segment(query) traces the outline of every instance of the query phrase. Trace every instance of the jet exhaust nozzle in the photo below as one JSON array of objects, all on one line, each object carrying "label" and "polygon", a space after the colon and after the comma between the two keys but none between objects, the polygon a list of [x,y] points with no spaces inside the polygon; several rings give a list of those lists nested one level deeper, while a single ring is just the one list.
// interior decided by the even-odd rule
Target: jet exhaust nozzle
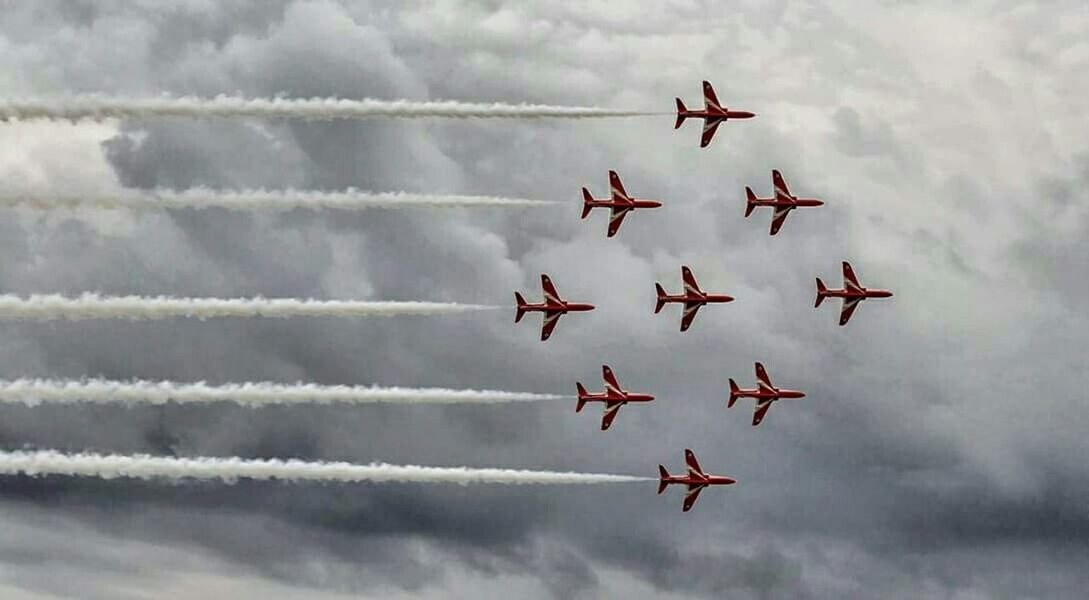
[{"label": "jet exhaust nozzle", "polygon": [[815,302],[815,308],[820,306],[823,301],[827,296],[828,289],[820,278],[816,278],[817,295]]},{"label": "jet exhaust nozzle", "polygon": [[587,401],[586,397],[587,395],[587,391],[583,385],[579,382],[576,382],[577,391],[578,395],[578,399],[576,407],[576,412],[581,412],[585,405]]},{"label": "jet exhaust nozzle", "polygon": [[750,216],[753,211],[756,207],[757,196],[749,186],[746,186],[746,198],[747,200],[745,213],[744,215],[746,218]]},{"label": "jet exhaust nozzle", "polygon": [[517,306],[515,320],[516,323],[520,321],[524,316],[526,311],[526,302],[523,296],[518,292],[514,293]]},{"label": "jet exhaust nozzle", "polygon": [[587,188],[583,187],[582,190],[584,199],[584,203],[582,211],[581,218],[584,219],[589,215],[593,207],[593,203],[594,199],[593,197]]},{"label": "jet exhaust nozzle", "polygon": [[665,304],[667,295],[664,289],[660,283],[657,282],[655,283],[657,295],[657,300],[655,310],[655,314],[657,314],[661,311]]}]

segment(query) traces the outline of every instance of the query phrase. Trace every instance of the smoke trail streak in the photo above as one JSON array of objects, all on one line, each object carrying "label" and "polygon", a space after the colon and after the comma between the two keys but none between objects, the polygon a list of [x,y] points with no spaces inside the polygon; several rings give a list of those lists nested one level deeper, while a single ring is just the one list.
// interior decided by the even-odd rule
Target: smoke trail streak
[{"label": "smoke trail streak", "polygon": [[441,314],[504,308],[497,306],[451,303],[406,301],[364,301],[297,299],[233,298],[188,298],[125,296],[100,296],[89,292],[73,298],[57,295],[34,295],[24,298],[11,295],[0,295],[0,320],[72,320],[105,319],[152,320],[180,317],[204,319],[215,317],[259,317],[334,316],[343,317]]},{"label": "smoke trail streak", "polygon": [[302,190],[216,190],[209,188],[194,188],[185,190],[160,189],[144,191],[125,190],[114,193],[74,194],[56,194],[0,192],[0,206],[29,206],[41,208],[74,208],[86,206],[135,210],[224,208],[229,210],[242,211],[269,209],[273,210],[312,209],[364,210],[369,208],[456,207],[541,207],[558,205],[555,201],[485,196],[457,195],[431,195],[402,192],[372,193],[352,189],[336,192],[326,192]]},{"label": "smoke trail streak", "polygon": [[268,382],[250,382],[237,384],[211,385],[201,382],[195,383],[157,382],[137,380],[128,382],[97,379],[81,380],[18,379],[6,381],[0,380],[0,403],[19,403],[31,406],[42,404],[74,404],[79,403],[136,405],[141,404],[160,405],[172,402],[182,404],[204,404],[218,402],[232,402],[249,407],[276,405],[345,403],[350,404],[392,403],[399,404],[483,404],[560,400],[570,396],[486,390],[460,390],[436,388],[409,388],[366,386],[325,386],[313,384],[279,384]]},{"label": "smoke trail streak", "polygon": [[0,99],[0,119],[63,119],[67,120],[182,116],[187,117],[252,117],[299,118],[311,120],[356,119],[376,117],[421,118],[554,118],[571,119],[642,116],[662,113],[590,107],[492,103],[470,103],[454,101],[425,101],[323,98],[298,99],[290,98],[246,98],[221,95],[210,98],[165,96],[159,97],[129,98],[89,94],[51,97]]},{"label": "smoke trail streak", "polygon": [[145,455],[106,455],[90,453],[66,454],[54,451],[0,452],[0,475],[18,475],[40,476],[55,475],[93,477],[105,479],[124,478],[184,480],[218,480],[225,483],[234,483],[239,479],[336,482],[420,482],[468,484],[592,484],[649,481],[650,478],[605,474],[520,470],[491,468],[403,466],[382,463],[358,464],[343,462],[311,462],[299,460],[224,458],[203,457],[181,458]]}]

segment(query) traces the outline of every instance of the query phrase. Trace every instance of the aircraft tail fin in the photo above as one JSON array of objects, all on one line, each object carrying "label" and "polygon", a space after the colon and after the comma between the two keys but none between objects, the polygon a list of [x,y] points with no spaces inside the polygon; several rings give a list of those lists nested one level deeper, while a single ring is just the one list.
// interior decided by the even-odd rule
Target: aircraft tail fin
[{"label": "aircraft tail fin", "polygon": [[819,307],[823,301],[827,296],[828,289],[820,278],[816,278],[817,295],[815,302],[815,307]]},{"label": "aircraft tail fin", "polygon": [[660,477],[658,488],[658,494],[663,493],[666,488],[668,484],[668,478],[671,476],[663,465],[659,465],[659,469]]},{"label": "aircraft tail fin", "polygon": [[576,382],[577,391],[578,395],[578,401],[576,407],[576,412],[580,412],[584,407],[587,401],[586,399],[587,391],[583,385],[579,382]]},{"label": "aircraft tail fin", "polygon": [[517,306],[515,321],[516,323],[520,321],[524,316],[526,311],[526,302],[523,296],[518,292],[514,293]]},{"label": "aircraft tail fin", "polygon": [[666,293],[664,289],[660,283],[657,282],[655,283],[657,295],[657,300],[655,310],[655,314],[657,314],[661,311],[664,306],[666,302]]},{"label": "aircraft tail fin", "polygon": [[729,383],[730,391],[728,403],[728,408],[731,408],[735,404],[739,397],[740,393],[740,389],[734,379],[730,378]]},{"label": "aircraft tail fin", "polygon": [[744,215],[746,218],[749,217],[752,212],[756,207],[757,196],[749,186],[746,186],[746,200],[747,200],[745,213]]},{"label": "aircraft tail fin", "polygon": [[677,112],[677,117],[675,125],[675,129],[677,129],[682,125],[686,118],[685,112],[687,112],[687,108],[685,106],[683,102],[680,98],[676,98]]},{"label": "aircraft tail fin", "polygon": [[594,199],[593,197],[587,188],[583,187],[582,190],[584,199],[584,203],[581,218],[584,219],[589,215],[593,207],[593,203]]}]

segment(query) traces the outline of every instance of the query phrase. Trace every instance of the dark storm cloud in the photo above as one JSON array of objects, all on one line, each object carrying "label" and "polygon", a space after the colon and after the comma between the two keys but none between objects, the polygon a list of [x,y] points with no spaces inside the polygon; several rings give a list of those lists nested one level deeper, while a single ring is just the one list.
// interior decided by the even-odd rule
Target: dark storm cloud
[{"label": "dark storm cloud", "polygon": [[[610,362],[626,386],[658,394],[654,405],[625,408],[608,436],[572,406],[318,409],[5,407],[0,411],[3,446],[402,462],[558,468],[650,474],[658,461],[679,470],[682,447],[694,446],[707,468],[740,478],[732,490],[707,490],[693,513],[680,515],[678,489],[656,498],[652,486],[523,490],[413,486],[173,485],[8,478],[3,511],[23,515],[29,506],[85,524],[83,536],[194,548],[223,562],[316,591],[463,590],[472,577],[529,576],[556,598],[621,590],[612,571],[635,577],[642,595],[671,592],[712,597],[906,597],[1046,589],[1058,597],[1078,590],[1086,514],[1078,507],[1089,473],[1066,457],[1085,449],[1067,354],[1086,329],[1083,321],[1057,325],[1050,288],[1077,299],[1076,237],[1008,235],[991,193],[1013,186],[1005,177],[958,168],[960,130],[943,135],[950,145],[927,149],[927,120],[966,122],[971,134],[991,130],[930,80],[945,71],[920,70],[863,11],[850,19],[822,7],[793,2],[709,20],[654,14],[662,8],[611,6],[593,14],[567,7],[442,3],[389,9],[364,3],[182,3],[168,12],[152,4],[50,3],[11,15],[0,28],[16,69],[12,91],[87,90],[486,99],[654,107],[711,77],[724,100],[760,111],[759,120],[726,127],[710,150],[697,150],[695,128],[672,132],[670,119],[599,124],[295,123],[165,121],[124,123],[101,149],[119,184],[130,186],[310,187],[513,194],[574,201],[555,211],[479,211],[240,215],[216,211],[140,216],[121,234],[101,235],[102,222],[3,220],[1,281],[6,290],[339,297],[507,302],[513,288],[536,292],[536,275],[548,270],[566,296],[598,303],[595,313],[567,316],[548,345],[536,342],[538,320],[512,326],[512,314],[448,318],[5,325],[4,374],[435,385],[555,392],[597,380],[600,363]],[[575,200],[582,184],[602,194],[608,168],[619,168],[631,192],[668,201],[661,211],[633,216],[618,239],[602,240],[603,220],[577,221]],[[680,337],[675,312],[652,316],[654,279],[677,289],[680,263],[691,263],[706,287],[738,295],[735,305],[704,309],[692,331]],[[896,299],[866,303],[845,330],[835,327],[837,306],[812,310],[813,275],[836,283],[842,259],[852,259],[865,282],[894,288]],[[772,167],[784,169],[795,192],[825,198],[828,207],[794,214],[776,239],[766,236],[768,214],[741,218],[744,184],[766,193]],[[751,405],[724,409],[726,376],[749,384],[755,359],[764,359],[777,382],[810,392],[799,404],[778,406],[759,429],[749,427]],[[86,550],[67,557],[76,575],[104,598],[118,581],[141,581],[131,569],[112,568]],[[1022,273],[1038,282],[1032,300],[993,298],[994,285]],[[1080,180],[1062,176],[1043,186],[1062,210],[1076,210]],[[0,546],[0,560],[16,565],[62,550],[52,536],[33,552]],[[21,577],[19,587],[72,595],[40,574]],[[904,102],[926,105],[931,120],[911,119]],[[994,577],[1020,557],[1020,581]],[[972,138],[969,154],[990,159],[987,146]],[[989,257],[1016,256],[1016,273]]]}]

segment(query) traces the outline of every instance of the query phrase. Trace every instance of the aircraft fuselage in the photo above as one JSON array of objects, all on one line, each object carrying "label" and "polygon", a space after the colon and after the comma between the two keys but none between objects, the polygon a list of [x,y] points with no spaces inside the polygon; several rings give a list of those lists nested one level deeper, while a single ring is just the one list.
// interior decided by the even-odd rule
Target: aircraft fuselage
[{"label": "aircraft fuselage", "polygon": [[704,294],[700,295],[688,294],[681,294],[677,295],[665,295],[661,297],[661,301],[665,303],[683,303],[687,305],[701,305],[713,303],[726,303],[735,300],[732,296],[721,294]]},{"label": "aircraft fuselage", "polygon": [[562,304],[546,303],[526,304],[522,305],[522,311],[527,312],[562,313],[573,312],[581,312],[594,310],[595,306],[591,304],[585,303],[567,302]]},{"label": "aircraft fuselage", "polygon": [[848,299],[886,298],[894,296],[892,292],[888,290],[873,288],[863,288],[859,290],[853,290],[848,288],[834,289],[829,288],[823,291],[822,295],[826,297],[831,297]]}]

